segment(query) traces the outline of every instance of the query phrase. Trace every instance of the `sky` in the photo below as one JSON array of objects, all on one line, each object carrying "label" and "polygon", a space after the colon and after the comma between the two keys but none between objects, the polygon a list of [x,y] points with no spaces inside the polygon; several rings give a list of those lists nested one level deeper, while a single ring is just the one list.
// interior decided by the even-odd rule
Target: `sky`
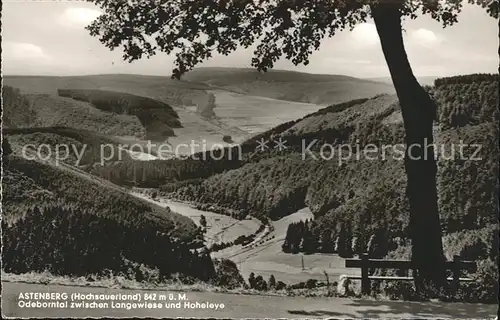
[{"label": "sky", "polygon": [[[129,63],[122,60],[122,53],[118,48],[112,52],[83,28],[100,14],[100,9],[92,4],[75,0],[4,0],[2,19],[2,58],[4,75],[79,75],[121,73],[170,76],[174,58],[162,53],[150,58]],[[498,69],[498,22],[487,15],[483,8],[466,4],[459,18],[459,23],[454,26],[443,29],[441,25],[426,15],[413,20],[405,21],[405,46],[415,74],[419,76],[446,76],[471,73],[496,73]],[[284,59],[278,61],[274,68],[312,73],[333,74],[341,74],[364,78],[381,77],[389,76],[376,30],[372,21],[358,25],[353,31],[340,32],[331,38],[324,39],[320,48],[310,58],[310,64],[296,66]],[[199,66],[208,67],[250,67],[252,50],[239,49],[227,57],[218,55]]]}]

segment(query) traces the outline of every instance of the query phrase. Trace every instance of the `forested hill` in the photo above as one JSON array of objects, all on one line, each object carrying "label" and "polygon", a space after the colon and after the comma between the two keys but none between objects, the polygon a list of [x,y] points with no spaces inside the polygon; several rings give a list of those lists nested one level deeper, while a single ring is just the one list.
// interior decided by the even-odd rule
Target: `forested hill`
[{"label": "forested hill", "polygon": [[[329,107],[298,121],[290,122],[257,137],[276,140],[281,137],[287,141],[288,148],[280,153],[275,149],[248,157],[238,163],[228,162],[236,168],[204,179],[193,179],[164,185],[163,190],[172,196],[228,209],[242,218],[247,214],[278,219],[308,205],[317,218],[310,225],[311,238],[317,240],[311,251],[321,251],[320,238],[336,239],[341,232],[360,237],[383,230],[389,238],[407,238],[409,218],[406,194],[406,179],[403,163],[397,153],[389,151],[384,159],[380,153],[375,161],[362,156],[359,160],[354,157],[339,164],[338,157],[328,160],[314,159],[313,155],[302,159],[302,138],[309,142],[318,139],[312,154],[319,155],[321,145],[326,142],[336,146],[343,143],[361,147],[372,143],[380,147],[404,142],[404,133],[398,104],[396,98],[388,95]],[[497,209],[496,204],[498,167],[497,126],[498,76],[473,75],[438,80],[439,85],[429,90],[439,106],[436,127],[436,143],[439,154],[438,169],[438,185],[440,214],[443,231],[454,241],[449,252],[461,253],[466,238],[476,237],[490,254],[495,252],[491,244],[497,222]],[[480,232],[475,236],[460,236],[465,230]],[[255,139],[250,139],[246,145],[256,147]],[[201,166],[203,176],[209,170]],[[460,157],[460,144],[465,145]],[[177,172],[177,179],[186,173]],[[191,170],[189,178],[195,176]]]},{"label": "forested hill", "polygon": [[4,165],[2,208],[3,252],[3,271],[16,273],[49,271],[53,274],[77,276],[103,275],[108,271],[116,275],[122,275],[143,281],[147,275],[157,273],[158,279],[177,273],[207,280],[214,271],[210,257],[198,254],[190,249],[202,246],[200,231],[191,220],[168,209],[159,207],[133,197],[107,182],[103,182],[63,166],[54,166],[48,163],[27,160],[11,154],[3,156]]},{"label": "forested hill", "polygon": [[[283,124],[244,143],[242,157],[238,159],[238,148],[225,149],[223,160],[212,159],[209,154],[196,154],[196,158],[205,160],[187,160],[136,162],[127,161],[106,167],[96,167],[93,172],[119,183],[135,180],[136,185],[157,187],[163,184],[162,190],[172,196],[226,208],[241,218],[248,214],[278,219],[307,205],[329,227],[344,219],[362,228],[356,220],[369,219],[383,225],[390,224],[404,233],[407,223],[407,212],[405,194],[406,179],[400,154],[386,149],[386,156],[371,160],[361,156],[339,162],[338,155],[330,160],[316,159],[307,152],[303,160],[302,149],[312,144],[310,150],[317,155],[322,150],[327,153],[329,148],[320,148],[326,143],[338,148],[342,144],[348,144],[355,150],[371,144],[378,146],[401,144],[405,140],[401,114],[396,97],[391,95],[380,95],[371,99],[363,99],[331,106],[298,120]],[[473,228],[494,221],[495,177],[498,155],[496,144],[497,129],[495,120],[497,119],[498,75],[470,75],[436,80],[437,87],[428,88],[437,103],[436,141],[440,154],[438,179],[441,213],[444,228],[451,231],[464,227]],[[460,141],[470,146],[464,148],[465,157],[480,156],[482,160],[460,160]],[[286,149],[281,151],[273,148],[280,137],[286,142]],[[260,139],[269,142],[264,153],[256,150]],[[481,144],[482,148],[477,155],[473,144]],[[452,147],[456,157],[449,160]]]},{"label": "forested hill", "polygon": [[[360,211],[351,207],[358,204],[362,206],[368,202],[378,205],[377,212],[405,212],[394,199],[404,196],[405,177],[402,161],[388,157],[384,160],[351,159],[339,165],[338,159],[326,160],[316,160],[310,155],[303,161],[301,153],[303,140],[306,147],[317,138],[317,143],[310,149],[319,152],[324,142],[336,146],[347,143],[354,148],[374,144],[378,146],[403,143],[404,133],[397,99],[393,96],[384,95],[370,99],[331,106],[298,121],[287,123],[246,142],[248,151],[257,145],[255,139],[276,140],[280,137],[287,141],[287,149],[283,152],[273,150],[262,153],[256,152],[252,158],[240,162],[241,168],[214,175],[203,181],[175,190],[178,196],[218,205],[259,215],[265,215],[277,219],[304,205],[309,206],[318,216],[329,215],[342,215],[341,211],[349,210]],[[483,197],[482,205],[489,205],[489,212],[493,212],[493,206],[495,178],[491,173],[496,171],[497,149],[495,145],[496,130],[495,126],[498,77],[492,76],[472,82],[466,77],[461,81],[441,84],[430,91],[439,106],[436,130],[437,141],[446,151],[439,162],[440,199],[445,199],[450,207],[440,215],[444,218],[458,214],[471,194]],[[465,144],[482,144],[481,161],[444,160],[449,154],[452,143],[459,144],[460,140]],[[463,180],[450,183],[449,179],[459,171]],[[391,201],[376,199],[385,192],[392,194]],[[463,149],[471,153],[476,150],[471,146]],[[480,214],[486,214],[484,210],[472,210]],[[401,199],[401,205],[407,202]]]},{"label": "forested hill", "polygon": [[[234,169],[214,175],[209,161],[199,165],[199,169],[203,176],[212,171],[211,177],[166,184],[161,189],[171,196],[200,203],[241,218],[248,214],[278,219],[306,206],[314,213],[315,219],[306,223],[293,224],[289,227],[283,247],[284,252],[336,252],[345,257],[368,250],[372,256],[409,259],[411,244],[408,238],[409,212],[402,152],[392,149],[383,154],[384,146],[402,145],[404,138],[404,131],[398,101],[394,96],[384,95],[369,99],[365,99],[328,107],[297,121],[284,124],[245,143],[246,155],[241,162],[228,162]],[[498,146],[498,112],[497,108],[499,75],[470,75],[436,80],[436,87],[427,88],[438,105],[435,135],[438,157],[438,175],[437,179],[440,215],[445,256],[449,259],[458,254],[462,260],[478,261],[479,270],[474,276],[479,281],[470,285],[475,299],[494,301],[498,287],[498,228],[497,185],[499,157]],[[339,159],[339,154],[346,157],[346,149],[341,153],[335,148],[332,159],[328,151],[342,144],[350,145],[353,149],[374,144],[380,150],[364,156]],[[259,139],[271,140],[265,152],[254,151]],[[272,146],[281,138],[286,141],[287,149],[281,152]],[[304,157],[303,148],[316,140]],[[188,177],[187,172],[180,170],[176,178]],[[188,178],[195,177],[192,170]],[[319,158],[321,151],[326,159]],[[325,144],[331,145],[322,149]]]}]

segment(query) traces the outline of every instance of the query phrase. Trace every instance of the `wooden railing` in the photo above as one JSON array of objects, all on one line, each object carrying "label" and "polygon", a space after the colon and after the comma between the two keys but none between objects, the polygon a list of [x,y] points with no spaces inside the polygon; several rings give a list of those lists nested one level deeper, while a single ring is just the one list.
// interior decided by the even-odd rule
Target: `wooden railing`
[{"label": "wooden railing", "polygon": [[[345,268],[361,268],[361,276],[346,276],[351,279],[361,279],[361,288],[362,294],[370,294],[371,288],[370,281],[373,280],[396,281],[411,281],[415,278],[408,276],[370,276],[369,271],[373,269],[397,269],[406,271],[407,275],[409,270],[416,270],[415,266],[413,262],[409,260],[395,260],[369,259],[367,253],[360,255],[360,259],[346,259],[345,264]],[[452,271],[453,277],[446,279],[452,282],[453,287],[456,289],[460,281],[465,282],[475,281],[469,278],[460,278],[460,274],[463,269],[472,272],[477,271],[477,266],[475,262],[467,261],[460,261],[459,256],[454,256],[454,260],[445,262],[445,268]]]}]

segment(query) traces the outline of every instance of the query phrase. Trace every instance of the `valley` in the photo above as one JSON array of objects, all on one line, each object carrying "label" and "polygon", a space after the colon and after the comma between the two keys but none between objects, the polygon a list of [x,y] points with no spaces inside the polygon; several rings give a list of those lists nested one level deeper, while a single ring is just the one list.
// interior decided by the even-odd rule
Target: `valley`
[{"label": "valley", "polygon": [[8,318],[242,318],[319,319],[344,318],[379,319],[426,318],[496,320],[500,272],[499,176],[500,172],[499,125],[500,78],[496,45],[500,0],[438,1],[225,1],[10,0],[0,5],[2,30],[1,137],[1,315]]},{"label": "valley", "polygon": [[[360,269],[345,269],[345,259],[375,248],[374,258],[408,259],[410,250],[406,181],[403,162],[391,157],[376,162],[365,158],[347,160],[302,158],[302,139],[319,142],[310,151],[314,156],[322,153],[321,145],[395,145],[405,140],[398,100],[393,94],[383,93],[334,104],[314,104],[308,99],[280,99],[260,93],[246,85],[237,90],[228,84],[215,81],[181,82],[165,88],[157,77],[107,76],[41,80],[37,78],[7,77],[5,83],[22,87],[20,91],[12,90],[4,135],[13,152],[6,158],[8,166],[3,206],[10,217],[8,270],[12,272],[43,271],[43,266],[49,265],[52,272],[66,274],[84,272],[70,262],[72,244],[84,256],[83,263],[104,255],[98,244],[101,240],[110,254],[96,273],[108,268],[117,275],[145,281],[161,282],[176,276],[183,281],[206,281],[219,286],[242,287],[252,275],[284,283],[288,295],[295,291],[294,285],[313,283],[321,290],[328,284],[336,284],[342,274],[359,275]],[[459,293],[471,302],[490,301],[496,285],[489,280],[495,269],[494,235],[497,228],[493,219],[495,180],[490,173],[497,168],[498,153],[482,154],[480,162],[440,157],[438,164],[438,187],[445,256],[449,259],[456,255],[479,263],[480,272],[469,275],[478,280]],[[494,125],[497,77],[472,75],[467,78],[446,78],[429,90],[439,106],[435,130],[437,143],[447,146],[463,141],[470,144],[481,144],[485,150],[494,150]],[[53,159],[42,161],[21,159],[20,149],[27,144],[56,146],[60,143],[94,146],[85,152],[83,166],[73,167],[74,158],[60,164]],[[159,110],[158,119],[172,131],[152,142],[168,145],[166,155],[153,147],[150,153],[120,145],[147,145],[147,131],[163,132],[152,119],[145,117],[149,108]],[[67,242],[54,262],[47,250],[41,250],[25,263],[14,256],[14,249],[36,239],[46,239],[45,248]],[[124,150],[127,157],[99,163],[99,146],[105,143],[119,151]],[[258,140],[270,141],[279,138],[287,141],[285,150],[256,150]],[[203,117],[196,110],[212,94],[215,99],[214,118]],[[139,243],[127,250],[125,235],[118,239],[111,238],[108,229],[116,229]],[[382,283],[376,294],[400,298],[400,289],[388,288]],[[76,230],[80,224],[98,240],[91,241]],[[59,85],[79,99],[56,96]],[[180,264],[173,267],[163,255],[165,242],[170,250],[169,257]],[[213,160],[207,151],[215,147],[225,156]],[[205,161],[188,158],[194,154],[209,156]],[[241,158],[227,158],[241,147]],[[459,93],[463,96],[459,108],[453,105]],[[24,231],[30,225],[38,226],[31,233]],[[22,110],[23,116],[16,116],[13,107]],[[30,251],[22,251],[26,258],[34,254]],[[202,214],[206,220],[206,228],[200,221]],[[48,213],[49,221],[40,212]],[[282,92],[290,92],[286,85]]]},{"label": "valley", "polygon": [[304,208],[281,219],[272,222],[273,230],[261,238],[246,246],[236,246],[228,248],[213,254],[215,258],[225,258],[233,260],[238,266],[246,280],[252,272],[257,275],[260,275],[267,279],[273,274],[277,281],[282,281],[286,283],[295,283],[304,282],[310,279],[315,279],[322,282],[331,282],[338,281],[341,274],[358,274],[359,270],[345,268],[344,259],[335,254],[312,254],[308,255],[300,254],[287,254],[283,252],[282,247],[289,224],[294,222],[303,221],[315,218],[308,208]]},{"label": "valley", "polygon": [[[281,247],[285,238],[288,226],[291,223],[315,218],[308,208],[304,208],[282,219],[271,222],[272,229],[266,228],[258,234],[255,240],[246,245],[237,245],[212,253],[212,258],[223,259],[229,259],[235,262],[244,278],[248,279],[250,273],[261,275],[267,279],[273,274],[279,282],[294,283],[304,282],[310,279],[326,282],[325,272],[331,282],[337,281],[341,274],[358,274],[360,270],[350,270],[345,268],[344,259],[332,254],[292,255],[283,253]],[[167,206],[177,213],[190,218],[198,225],[201,214],[206,217],[208,227],[205,236],[205,242],[207,246],[217,243],[234,241],[239,236],[249,236],[257,230],[260,224],[257,219],[250,217],[243,220],[239,220],[217,213],[195,209],[192,205],[160,197],[154,199],[139,190],[130,192],[132,195],[162,206]]]},{"label": "valley", "polygon": [[[59,89],[72,90],[93,90],[122,92],[159,100],[170,105],[179,117],[181,127],[173,129],[174,134],[153,142],[167,144],[166,149],[183,156],[196,152],[238,144],[255,135],[282,123],[300,118],[324,107],[320,104],[281,100],[260,96],[256,96],[230,91],[216,85],[187,81],[175,81],[167,77],[124,75],[96,75],[98,76],[61,77],[5,76],[4,84],[19,89],[21,94],[26,94],[26,115],[31,114],[32,119],[13,120],[14,127],[38,127],[61,126],[90,130],[115,137],[129,145],[137,144],[145,145],[147,130],[136,117],[124,114],[113,114],[94,108],[91,104],[56,95]],[[209,119],[196,114],[196,105],[203,105],[206,101],[208,93],[214,93],[216,98],[215,118]],[[379,87],[374,81],[372,90],[390,91],[389,87]],[[222,140],[224,136],[231,136],[231,144]],[[244,77],[245,71],[240,75],[235,71],[235,77]],[[36,115],[30,110],[37,110]],[[152,152],[157,153],[156,146]],[[5,122],[9,123],[10,115]]]}]

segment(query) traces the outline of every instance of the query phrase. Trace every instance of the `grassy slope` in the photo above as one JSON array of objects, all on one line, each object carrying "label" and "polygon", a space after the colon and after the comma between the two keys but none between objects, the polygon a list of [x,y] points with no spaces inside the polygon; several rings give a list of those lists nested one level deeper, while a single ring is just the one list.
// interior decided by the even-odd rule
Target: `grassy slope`
[{"label": "grassy slope", "polygon": [[[34,103],[38,103],[37,108],[47,111],[51,115],[62,117],[58,122],[65,123],[74,128],[82,128],[105,133],[119,135],[144,137],[146,133],[146,128],[140,126],[139,120],[133,116],[106,114],[95,108],[90,112],[88,107],[92,108],[92,105],[79,102],[67,98],[57,97],[58,89],[76,89],[114,91],[155,99],[169,105],[189,105],[202,104],[207,101],[207,85],[173,80],[168,77],[133,75],[119,75],[70,76],[66,77],[40,76],[4,76],[4,85],[18,88],[24,94],[30,94]],[[155,132],[169,131],[169,136],[173,135],[173,131],[164,126],[152,123],[149,129]],[[82,107],[86,111],[80,115],[72,111]],[[35,120],[39,117],[43,117],[44,113],[39,115],[35,113],[31,118]],[[179,121],[174,110],[174,120]],[[67,107],[73,110],[60,110]],[[52,120],[48,119],[41,122],[49,122]],[[171,110],[170,106],[165,107]],[[77,115],[72,118],[68,117]]]},{"label": "grassy slope", "polygon": [[271,70],[266,73],[258,73],[255,69],[235,68],[198,68],[186,74],[183,79],[195,82],[204,83],[237,92],[253,95],[285,100],[311,103],[316,104],[327,104],[338,103],[364,97],[369,97],[381,93],[389,93],[394,91],[391,85],[384,83],[361,79],[340,75],[321,75],[279,70]]},{"label": "grassy slope", "polygon": [[18,127],[29,126],[36,121],[37,117],[36,110],[33,110],[26,96],[20,93],[19,89],[13,88],[9,86],[4,86],[2,89],[2,127],[16,128]]}]

